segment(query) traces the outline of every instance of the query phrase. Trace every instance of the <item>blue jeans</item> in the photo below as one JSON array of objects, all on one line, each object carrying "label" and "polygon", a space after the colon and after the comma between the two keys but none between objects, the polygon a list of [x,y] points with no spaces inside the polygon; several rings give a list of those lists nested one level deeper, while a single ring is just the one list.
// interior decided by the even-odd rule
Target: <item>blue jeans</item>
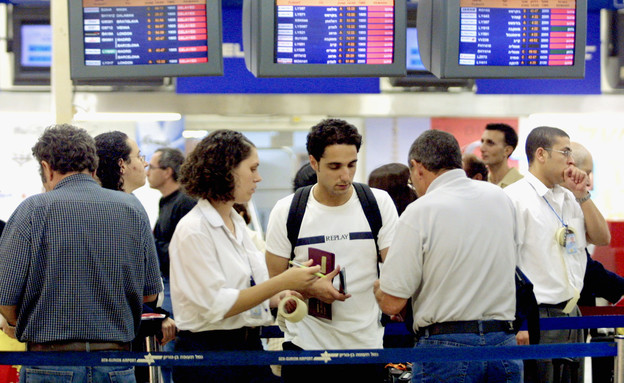
[{"label": "blue jeans", "polygon": [[80,366],[44,366],[40,367],[32,366],[23,366],[20,372],[20,383],[118,383],[136,383],[133,367],[121,366],[115,366],[111,367],[105,366],[90,367]]},{"label": "blue jeans", "polygon": [[[518,383],[523,381],[523,367],[522,360],[499,360],[495,361],[463,361],[441,362],[414,362],[412,383],[432,383],[436,382],[453,383],[473,383],[483,382]],[[478,334],[465,333],[445,334],[429,336],[421,336],[415,348],[425,346],[430,347],[453,348],[479,346],[509,346],[516,345],[515,335],[509,333],[501,332]]]}]

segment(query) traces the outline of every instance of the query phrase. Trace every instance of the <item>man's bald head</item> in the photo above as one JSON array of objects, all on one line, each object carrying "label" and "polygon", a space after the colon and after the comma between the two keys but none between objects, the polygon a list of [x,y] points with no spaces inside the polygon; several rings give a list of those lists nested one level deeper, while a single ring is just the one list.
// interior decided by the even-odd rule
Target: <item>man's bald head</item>
[{"label": "man's bald head", "polygon": [[571,142],[570,146],[572,151],[575,164],[578,168],[584,171],[588,174],[592,172],[593,168],[593,161],[592,157],[590,153],[584,146],[577,142]]},{"label": "man's bald head", "polygon": [[591,154],[584,146],[577,142],[571,142],[570,147],[572,151],[576,167],[584,171],[588,174],[587,181],[588,190],[593,190],[593,159]]}]

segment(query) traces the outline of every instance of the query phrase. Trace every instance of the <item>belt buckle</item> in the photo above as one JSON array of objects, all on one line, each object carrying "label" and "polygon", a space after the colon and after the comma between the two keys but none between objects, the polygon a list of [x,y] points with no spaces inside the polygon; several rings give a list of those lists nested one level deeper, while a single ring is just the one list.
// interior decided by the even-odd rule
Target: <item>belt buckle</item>
[{"label": "belt buckle", "polygon": [[513,321],[505,321],[505,323],[507,327],[505,331],[510,333],[515,332],[514,324]]}]

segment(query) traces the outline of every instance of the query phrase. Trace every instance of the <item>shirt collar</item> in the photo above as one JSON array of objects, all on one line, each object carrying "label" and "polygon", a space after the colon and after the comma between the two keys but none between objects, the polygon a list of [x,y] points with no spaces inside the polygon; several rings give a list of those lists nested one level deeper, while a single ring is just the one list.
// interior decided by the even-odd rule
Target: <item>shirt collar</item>
[{"label": "shirt collar", "polygon": [[[212,205],[209,201],[201,198],[198,202],[198,205],[202,213],[213,227],[225,226],[223,219],[216,209]],[[243,218],[232,208],[230,213],[234,223],[237,229],[241,226],[245,226]],[[234,212],[234,214],[231,213]]]},{"label": "shirt collar", "polygon": [[55,190],[67,186],[81,182],[92,182],[98,184],[90,174],[78,173],[77,174],[73,174],[64,178],[57,183],[53,190]]},{"label": "shirt collar", "polygon": [[527,181],[534,189],[538,195],[538,196],[543,197],[550,189],[545,186],[542,181],[541,181],[534,175],[530,172],[528,172],[525,177]]},{"label": "shirt collar", "polygon": [[442,187],[446,184],[462,178],[467,178],[465,171],[462,169],[454,169],[447,171],[433,180],[429,186],[425,194],[427,194],[433,191],[438,188]]},{"label": "shirt collar", "polygon": [[529,171],[525,177],[525,178],[534,189],[539,197],[548,197],[555,201],[561,202],[565,197],[565,189],[559,185],[555,185],[552,189],[548,188],[534,175]]}]

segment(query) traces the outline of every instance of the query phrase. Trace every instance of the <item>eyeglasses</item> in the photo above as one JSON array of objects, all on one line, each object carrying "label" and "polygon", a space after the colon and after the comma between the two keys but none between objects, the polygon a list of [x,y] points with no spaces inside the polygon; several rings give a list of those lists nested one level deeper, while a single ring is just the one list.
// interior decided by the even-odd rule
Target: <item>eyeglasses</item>
[{"label": "eyeglasses", "polygon": [[566,150],[564,151],[558,150],[551,148],[545,148],[545,150],[547,150],[557,152],[563,154],[566,158],[572,157],[573,154],[571,150]]},{"label": "eyeglasses", "polygon": [[145,155],[139,155],[141,154],[137,155],[137,158],[143,162],[147,161],[146,160],[146,159]]},{"label": "eyeglasses", "polygon": [[407,186],[411,189],[415,191],[411,177],[409,177],[407,182]]},{"label": "eyeglasses", "polygon": [[148,169],[150,170],[159,169],[163,170],[167,168],[164,167],[156,165],[148,164]]}]

